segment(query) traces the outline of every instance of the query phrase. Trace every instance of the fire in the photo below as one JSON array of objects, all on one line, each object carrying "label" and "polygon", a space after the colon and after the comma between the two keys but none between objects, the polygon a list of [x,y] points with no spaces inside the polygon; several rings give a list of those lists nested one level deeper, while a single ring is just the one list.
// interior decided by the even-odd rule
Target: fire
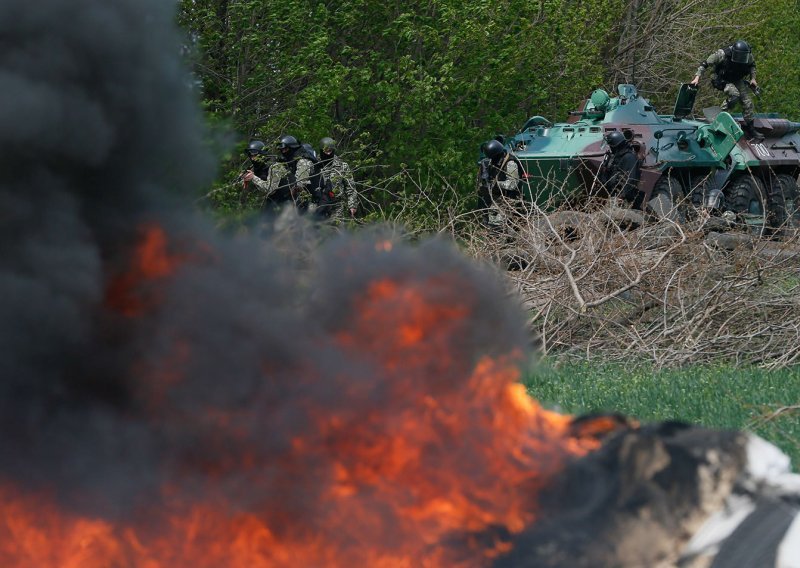
[{"label": "fire", "polygon": [[166,280],[173,276],[181,266],[188,263],[205,264],[216,261],[216,254],[207,244],[194,240],[178,242],[171,242],[165,229],[155,222],[141,224],[138,230],[138,240],[133,248],[130,260],[125,270],[112,276],[106,291],[106,306],[115,312],[127,317],[137,317],[154,309],[161,303]]},{"label": "fire", "polygon": [[164,228],[155,224],[146,224],[141,228],[139,241],[135,248],[132,261],[128,271],[115,277],[108,288],[106,302],[108,306],[125,316],[138,316],[158,303],[158,290],[147,286],[150,282],[170,276],[184,259],[183,255],[171,254],[168,249],[168,241]]},{"label": "fire", "polygon": [[[570,417],[545,410],[527,394],[519,381],[522,355],[514,350],[498,356],[464,354],[457,347],[479,300],[463,292],[456,277],[445,274],[422,279],[378,278],[352,298],[349,320],[328,337],[329,345],[364,374],[358,377],[302,363],[298,380],[312,389],[322,382],[354,405],[326,407],[324,397],[310,397],[293,408],[302,426],[281,450],[265,461],[256,444],[272,432],[251,433],[248,429],[262,423],[263,407],[244,408],[237,414],[210,407],[205,416],[185,416],[169,408],[170,393],[196,349],[188,337],[174,341],[175,351],[159,368],[142,370],[163,387],[149,390],[148,418],[158,430],[179,419],[207,424],[215,436],[197,443],[215,449],[202,465],[204,478],[197,491],[183,492],[176,477],[188,462],[177,459],[177,471],[162,485],[160,506],[144,505],[127,519],[100,519],[59,508],[58,495],[31,494],[11,482],[0,485],[0,565],[11,568],[204,567],[392,567],[483,566],[510,549],[510,537],[537,520],[536,496],[568,461],[599,446],[599,434],[619,426],[601,421],[575,430]],[[163,229],[148,226],[134,252],[130,270],[111,284],[106,306],[127,316],[142,315],[160,299],[158,291],[142,293],[144,284],[167,280],[187,257],[171,252]],[[229,504],[221,487],[233,472],[252,483],[253,501],[246,506]],[[307,504],[281,503],[281,495],[306,495]],[[264,361],[264,381],[269,381],[270,362]],[[381,253],[392,254],[392,247],[380,246]]]}]

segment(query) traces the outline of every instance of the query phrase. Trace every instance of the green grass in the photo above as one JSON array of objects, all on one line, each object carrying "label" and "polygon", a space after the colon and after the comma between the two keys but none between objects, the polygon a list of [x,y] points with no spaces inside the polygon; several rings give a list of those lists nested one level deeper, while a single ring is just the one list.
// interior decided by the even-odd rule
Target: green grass
[{"label": "green grass", "polygon": [[686,369],[655,371],[646,367],[632,368],[613,365],[572,364],[556,369],[539,366],[523,381],[531,395],[546,406],[563,412],[576,414],[599,411],[615,411],[646,422],[673,419],[715,428],[744,429],[755,433],[777,445],[791,457],[795,470],[800,469],[800,410],[796,409],[771,418],[771,413],[782,407],[800,404],[800,367],[775,371],[721,367],[695,367]]}]

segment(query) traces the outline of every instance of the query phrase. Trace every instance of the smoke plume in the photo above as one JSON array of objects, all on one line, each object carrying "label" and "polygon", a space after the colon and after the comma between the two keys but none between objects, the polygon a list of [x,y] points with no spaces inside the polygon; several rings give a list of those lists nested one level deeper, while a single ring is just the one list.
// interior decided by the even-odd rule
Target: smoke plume
[{"label": "smoke plume", "polygon": [[[394,242],[378,230],[359,237],[340,235],[305,257],[267,240],[224,239],[190,210],[190,196],[209,182],[212,169],[202,142],[206,135],[180,59],[180,37],[173,25],[173,3],[160,0],[6,0],[0,18],[0,161],[2,366],[0,396],[0,483],[21,494],[51,499],[67,513],[130,521],[159,502],[187,511],[198,495],[208,507],[220,503],[228,514],[256,514],[288,532],[298,518],[311,531],[316,519],[335,517],[322,495],[348,485],[347,476],[365,464],[389,479],[381,444],[390,439],[396,447],[417,423],[448,424],[450,410],[468,400],[477,403],[469,422],[442,438],[413,449],[415,468],[400,468],[418,478],[453,467],[470,473],[476,484],[497,483],[494,452],[512,451],[477,421],[484,418],[497,423],[512,418],[491,416],[491,404],[508,397],[504,388],[514,376],[478,395],[463,392],[466,381],[487,358],[525,357],[526,341],[520,316],[493,274],[463,259],[448,243],[433,239],[414,246]],[[353,424],[365,427],[358,441],[371,451],[351,450]],[[432,475],[434,491],[445,492],[452,481]],[[412,416],[421,401],[429,411],[418,419]],[[391,519],[394,512],[375,509],[374,516]],[[381,502],[365,491],[357,499]],[[421,498],[408,490],[406,505]],[[353,530],[376,524],[369,518]]]}]

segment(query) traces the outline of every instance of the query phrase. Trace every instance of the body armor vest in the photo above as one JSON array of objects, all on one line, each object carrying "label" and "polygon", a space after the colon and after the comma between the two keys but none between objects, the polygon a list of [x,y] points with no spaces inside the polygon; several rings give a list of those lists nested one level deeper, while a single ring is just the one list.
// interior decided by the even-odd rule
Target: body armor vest
[{"label": "body armor vest", "polygon": [[731,48],[727,47],[722,50],[725,52],[725,60],[714,67],[714,71],[718,79],[727,83],[732,83],[740,80],[751,73],[753,63],[736,63],[731,60]]}]

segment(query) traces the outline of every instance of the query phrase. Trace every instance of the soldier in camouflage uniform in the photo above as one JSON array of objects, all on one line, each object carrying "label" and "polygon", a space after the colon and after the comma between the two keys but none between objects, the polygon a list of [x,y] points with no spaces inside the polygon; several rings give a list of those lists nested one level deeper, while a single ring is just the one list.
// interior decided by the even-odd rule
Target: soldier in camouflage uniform
[{"label": "soldier in camouflage uniform", "polygon": [[[710,66],[713,68],[712,85],[716,88],[723,91],[727,97],[721,106],[721,111],[727,111],[738,102],[741,102],[744,121],[744,131],[751,138],[763,141],[763,137],[753,128],[754,118],[754,108],[751,93],[757,89],[755,62],[749,44],[743,40],[737,40],[734,44],[718,50],[701,63],[690,85],[697,86],[706,69]],[[744,80],[749,77],[748,81]]]},{"label": "soldier in camouflage uniform", "polygon": [[506,215],[503,210],[504,199],[515,199],[520,196],[519,185],[522,175],[522,168],[517,159],[498,140],[494,139],[484,144],[483,151],[486,157],[481,166],[479,185],[479,198],[482,208],[487,211],[486,222],[492,228],[502,228],[506,220]]},{"label": "soldier in camouflage uniform", "polygon": [[247,198],[254,186],[251,182],[254,178],[259,179],[266,179],[270,165],[267,160],[266,147],[265,143],[261,140],[253,139],[249,143],[245,153],[249,160],[250,164],[245,173],[240,178],[243,189],[240,199],[241,204],[246,202]]},{"label": "soldier in camouflage uniform", "polygon": [[312,199],[309,190],[310,180],[314,164],[309,159],[297,154],[302,144],[293,136],[287,135],[280,138],[277,144],[277,148],[280,154],[278,161],[269,168],[266,180],[255,175],[252,171],[248,171],[243,179],[265,193],[265,209],[276,210],[291,202],[299,209],[303,210]]},{"label": "soldier in camouflage uniform", "polygon": [[630,143],[621,131],[612,131],[604,137],[609,148],[599,172],[599,180],[604,186],[610,196],[620,197],[632,208],[640,208],[644,197],[643,193],[639,191],[639,183],[641,176],[641,168],[639,159]]},{"label": "soldier in camouflage uniform", "polygon": [[336,154],[336,143],[331,137],[325,137],[320,142],[320,171],[324,179],[325,188],[321,197],[318,211],[321,217],[329,217],[332,222],[339,222],[346,217],[352,218],[356,216],[358,205],[358,196],[350,166]]},{"label": "soldier in camouflage uniform", "polygon": [[[252,139],[249,143],[245,153],[250,162],[248,169],[248,171],[252,171],[255,175],[263,177],[267,175],[269,167],[266,150],[266,145],[262,140]],[[246,188],[247,184],[243,181],[243,184]]]}]

